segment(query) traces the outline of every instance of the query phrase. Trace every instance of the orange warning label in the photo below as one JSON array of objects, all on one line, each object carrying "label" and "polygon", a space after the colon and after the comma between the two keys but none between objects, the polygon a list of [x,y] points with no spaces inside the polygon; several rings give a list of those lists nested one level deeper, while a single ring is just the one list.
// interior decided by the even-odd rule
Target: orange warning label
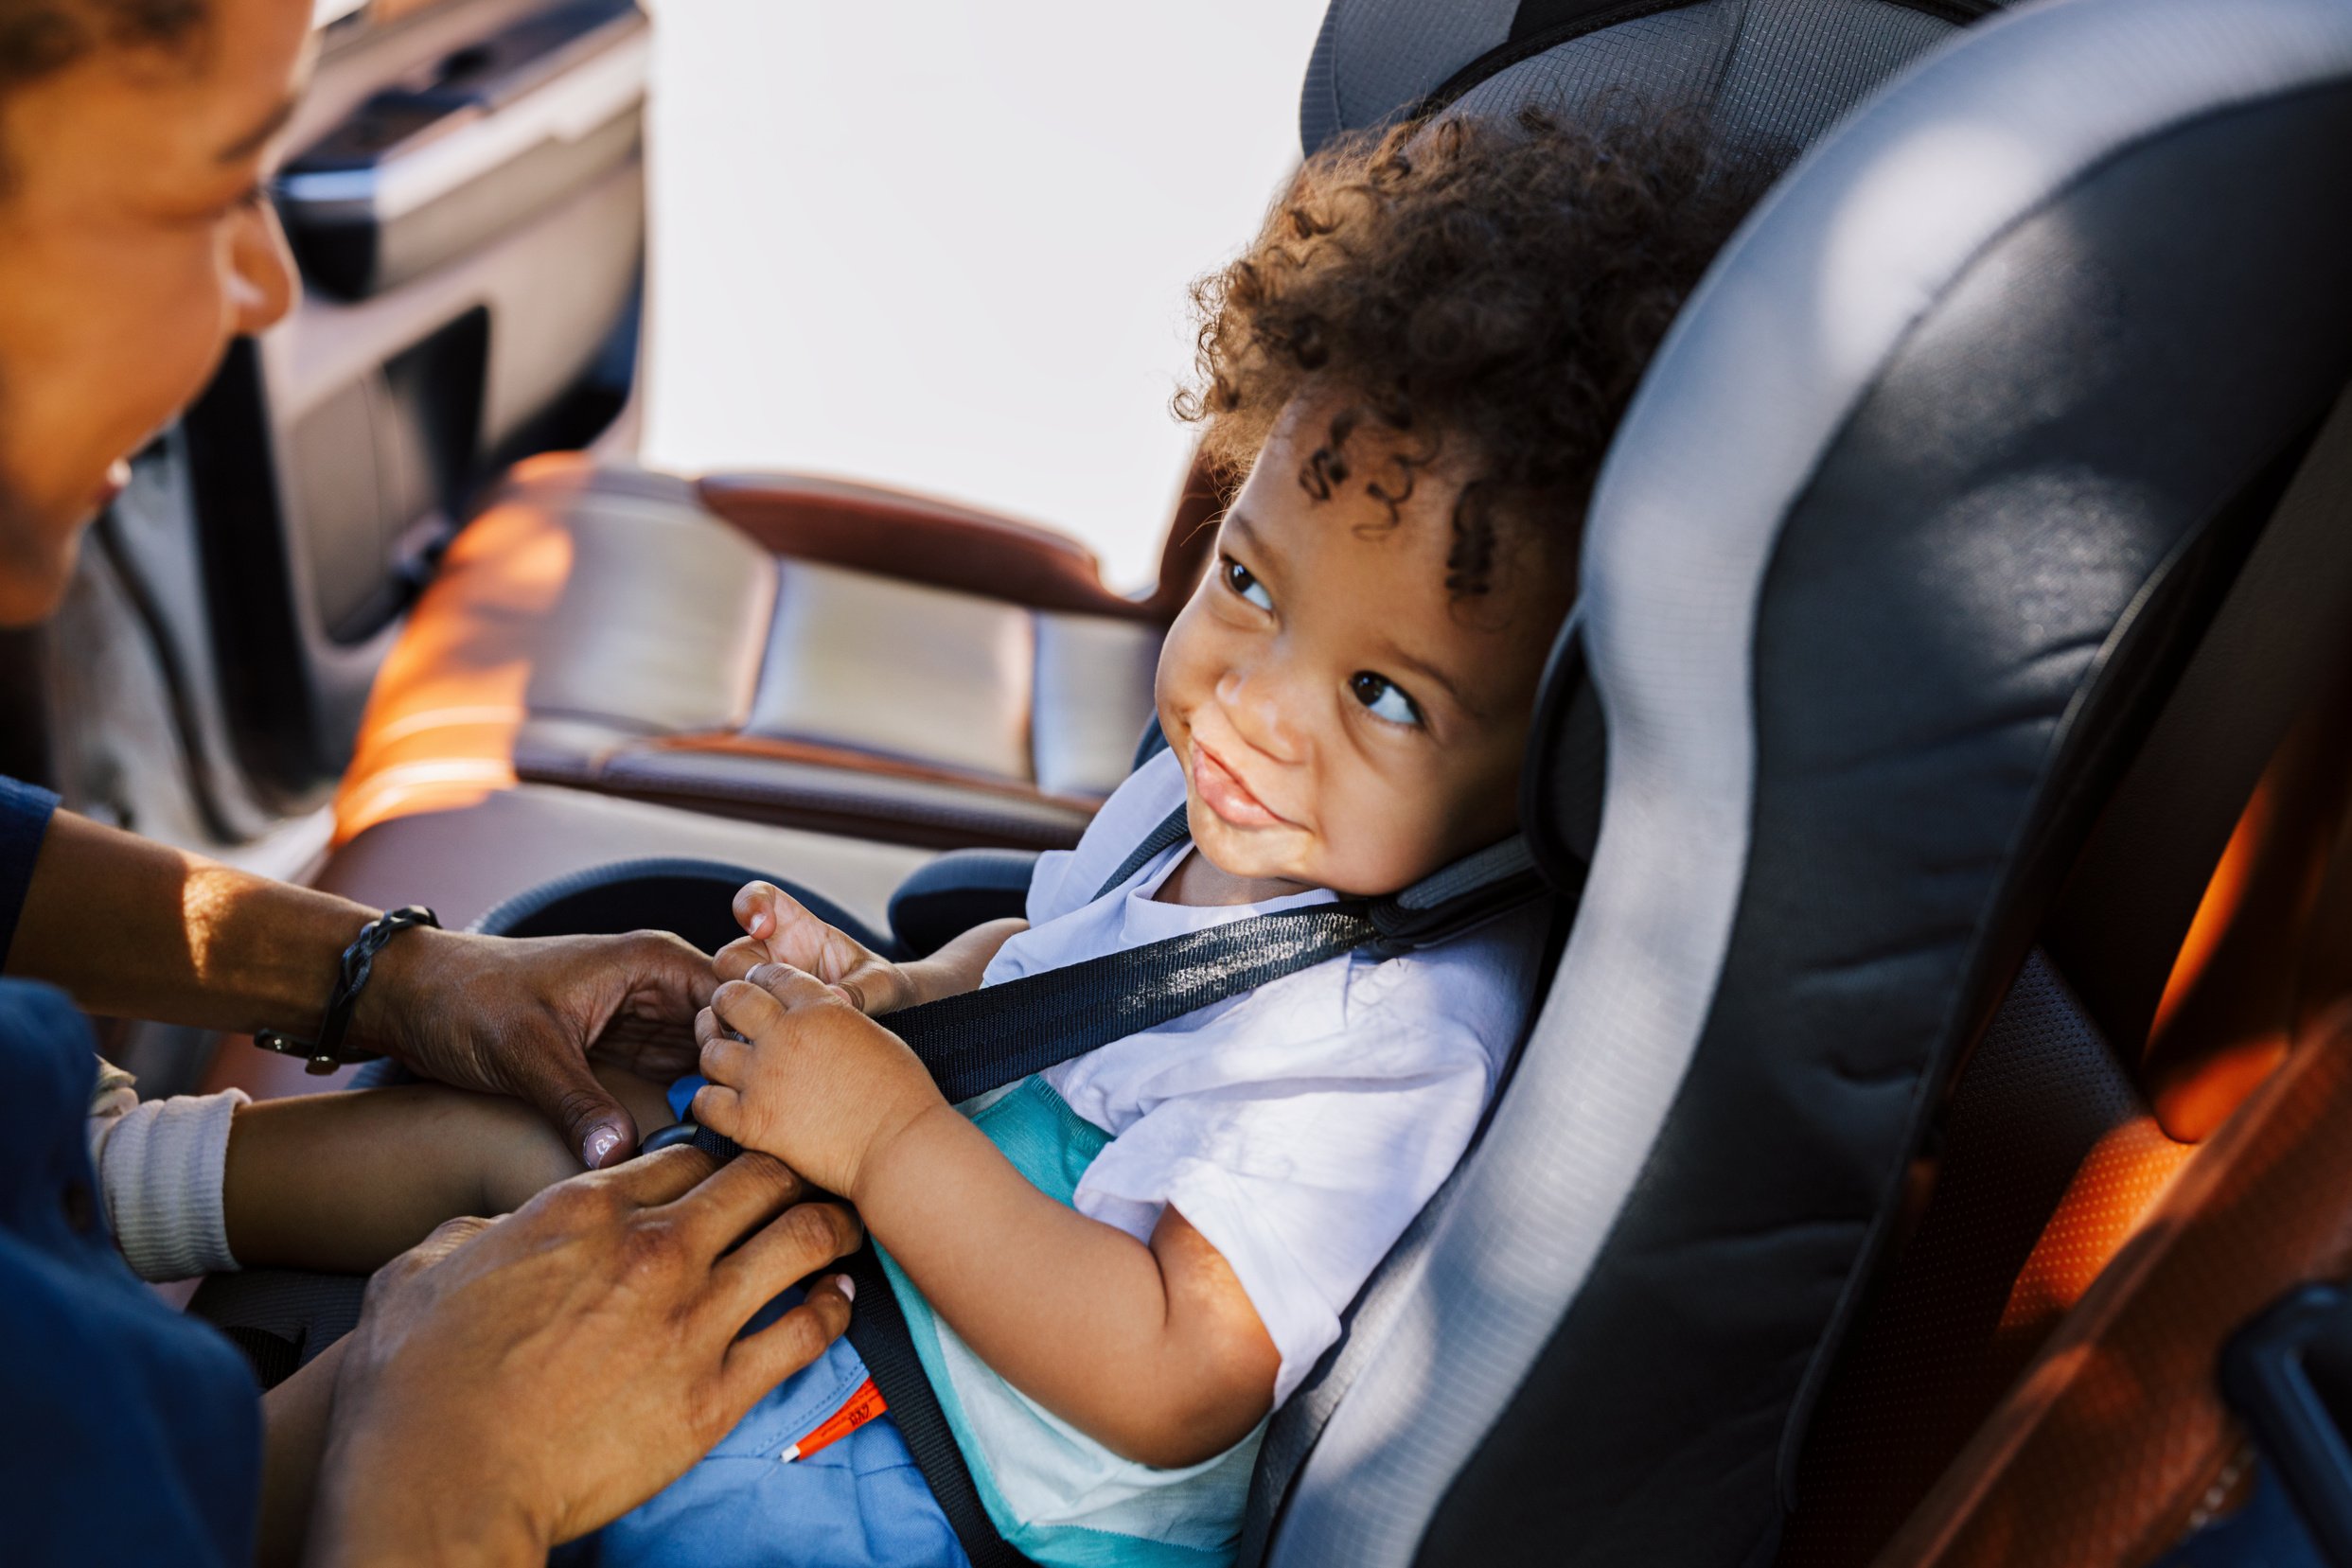
[{"label": "orange warning label", "polygon": [[780,1460],[788,1462],[806,1457],[848,1435],[886,1411],[887,1405],[872,1379],[868,1377],[853,1394],[841,1408],[812,1431],[782,1453]]}]

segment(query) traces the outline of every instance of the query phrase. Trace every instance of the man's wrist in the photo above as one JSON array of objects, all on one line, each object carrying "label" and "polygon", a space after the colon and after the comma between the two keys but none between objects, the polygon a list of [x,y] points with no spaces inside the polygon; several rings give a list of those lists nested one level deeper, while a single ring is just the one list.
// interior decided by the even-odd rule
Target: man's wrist
[{"label": "man's wrist", "polygon": [[446,979],[459,960],[456,950],[464,943],[464,935],[434,926],[417,926],[404,930],[377,955],[368,983],[360,994],[347,1037],[354,1046],[404,1060],[408,1019],[414,1015],[414,1003],[439,980]]},{"label": "man's wrist", "polygon": [[389,1564],[541,1565],[554,1543],[524,1508],[499,1491],[498,1466],[486,1463],[466,1477],[446,1475],[447,1458],[423,1462],[418,1455],[363,1453],[371,1445],[330,1444],[324,1465],[320,1505],[313,1518],[305,1562],[317,1568],[372,1568]]}]

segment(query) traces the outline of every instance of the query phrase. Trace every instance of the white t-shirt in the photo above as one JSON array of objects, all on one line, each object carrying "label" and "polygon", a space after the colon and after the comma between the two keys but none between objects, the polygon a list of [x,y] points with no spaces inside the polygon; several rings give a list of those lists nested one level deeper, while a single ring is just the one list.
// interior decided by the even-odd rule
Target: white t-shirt
[{"label": "white t-shirt", "polygon": [[[1340,1332],[1339,1314],[1466,1149],[1530,1004],[1544,928],[1541,911],[1531,907],[1432,949],[1380,961],[1361,954],[1334,959],[1052,1068],[1044,1076],[1076,1114],[1113,1136],[1076,1188],[1077,1210],[1143,1240],[1172,1203],[1231,1265],[1282,1356],[1275,1401],[1284,1401]],[[1248,906],[1197,907],[1156,902],[1152,897],[1191,845],[1167,850],[1102,899],[1094,891],[1186,797],[1180,766],[1163,751],[1120,785],[1073,850],[1041,856],[1028,894],[1029,930],[1006,943],[982,978],[985,985],[1253,915],[1335,899],[1323,890]]]}]

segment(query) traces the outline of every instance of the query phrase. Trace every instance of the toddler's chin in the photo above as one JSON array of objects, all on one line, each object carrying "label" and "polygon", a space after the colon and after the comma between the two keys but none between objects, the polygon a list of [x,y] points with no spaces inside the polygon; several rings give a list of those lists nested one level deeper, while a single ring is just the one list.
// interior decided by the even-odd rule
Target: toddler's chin
[{"label": "toddler's chin", "polygon": [[1188,801],[1188,819],[1194,846],[1204,858],[1229,876],[1246,880],[1271,879],[1304,881],[1309,877],[1300,868],[1302,833],[1296,829],[1239,829],[1225,821],[1196,799]]}]

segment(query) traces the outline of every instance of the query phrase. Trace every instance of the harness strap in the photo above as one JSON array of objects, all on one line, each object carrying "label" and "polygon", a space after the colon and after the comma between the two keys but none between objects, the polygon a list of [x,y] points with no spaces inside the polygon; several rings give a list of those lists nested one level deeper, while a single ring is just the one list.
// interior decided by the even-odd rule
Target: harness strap
[{"label": "harness strap", "polygon": [[960,1102],[1373,942],[1381,932],[1363,900],[1288,909],[1194,931],[880,1016],[914,1051],[950,1101]]},{"label": "harness strap", "polygon": [[1180,804],[1169,813],[1098,889],[1093,897],[1098,900],[1125,882],[1161,853],[1189,837],[1189,816],[1187,806]]},{"label": "harness strap", "polygon": [[[914,1050],[952,1102],[966,1100],[1362,945],[1380,934],[1364,903],[1358,901],[1286,910],[1196,931],[881,1016]],[[1027,1561],[996,1529],[922,1365],[887,1275],[869,1242],[843,1266],[858,1293],[849,1336],[892,1413],[913,1459],[975,1568],[1017,1568]],[[739,1145],[701,1127],[691,1141],[722,1163],[740,1153]]]},{"label": "harness strap", "polygon": [[[1390,900],[1342,899],[1229,922],[878,1016],[915,1052],[950,1101],[960,1102],[1368,944],[1387,953],[1446,937],[1537,895],[1542,888],[1518,839],[1466,860]],[[869,1242],[843,1266],[858,1293],[849,1337],[879,1389],[923,1476],[976,1568],[1017,1568],[1027,1560],[997,1531],[921,1365],[889,1279]],[[1189,834],[1181,805],[1160,822],[1095,895],[1107,894]],[[723,1163],[742,1152],[734,1141],[699,1127],[691,1142]]]}]

